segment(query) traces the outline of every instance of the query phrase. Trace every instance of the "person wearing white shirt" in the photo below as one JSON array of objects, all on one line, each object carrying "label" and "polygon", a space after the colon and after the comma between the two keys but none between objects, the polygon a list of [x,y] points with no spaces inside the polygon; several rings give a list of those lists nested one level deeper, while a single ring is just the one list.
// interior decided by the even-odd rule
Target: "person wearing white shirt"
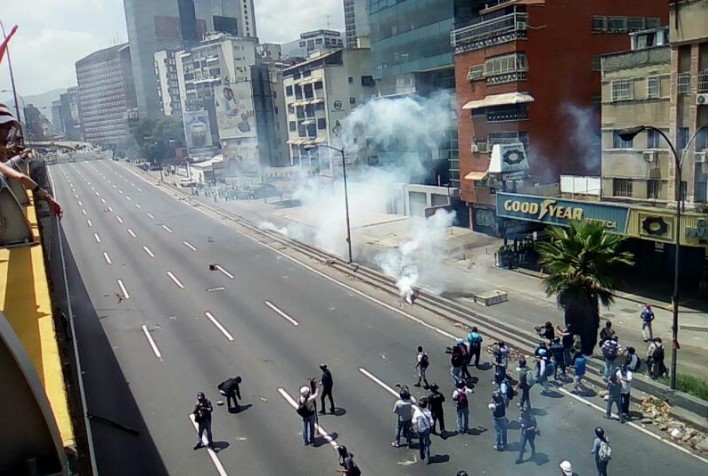
[{"label": "person wearing white shirt", "polygon": [[629,420],[629,409],[631,385],[633,374],[631,370],[629,370],[627,364],[623,364],[616,372],[616,376],[621,385],[621,411]]},{"label": "person wearing white shirt", "polygon": [[431,413],[427,408],[427,398],[423,396],[420,400],[413,415],[413,427],[417,430],[419,441],[419,448],[421,461],[424,461],[428,464],[430,464],[430,448],[431,444],[430,435],[433,421]]}]

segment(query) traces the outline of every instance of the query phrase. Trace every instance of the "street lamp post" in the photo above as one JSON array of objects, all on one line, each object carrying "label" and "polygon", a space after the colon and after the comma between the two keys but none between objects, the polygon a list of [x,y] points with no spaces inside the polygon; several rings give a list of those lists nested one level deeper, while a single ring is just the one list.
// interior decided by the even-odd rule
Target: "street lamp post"
[{"label": "street lamp post", "polygon": [[[12,67],[10,51],[8,45],[5,53],[7,58],[8,67],[11,84],[12,91],[14,99],[17,116],[17,120],[20,121],[20,112],[18,100],[18,95],[16,91],[16,87],[15,83],[14,74]],[[7,35],[4,26],[4,25],[0,19],[0,28],[2,32],[4,39]]]},{"label": "street lamp post", "polygon": [[351,234],[350,217],[348,197],[348,187],[346,167],[345,152],[344,148],[339,148],[326,144],[314,144],[316,145],[307,146],[306,149],[320,148],[327,148],[340,153],[342,160],[342,167],[344,188],[345,210],[346,223],[348,252],[348,262],[350,265],[353,261]]},{"label": "street lamp post", "polygon": [[682,167],[686,152],[689,148],[690,144],[695,140],[699,131],[708,125],[708,122],[698,127],[684,146],[680,157],[674,145],[665,133],[661,130],[652,126],[637,126],[619,131],[619,136],[625,141],[629,141],[633,139],[641,132],[645,130],[652,130],[661,135],[669,146],[675,162],[676,172],[675,201],[676,199],[676,220],[674,236],[675,255],[673,289],[672,302],[672,356],[670,378],[670,389],[676,390],[677,358],[677,352],[679,347],[678,338],[679,304],[680,239],[681,227],[682,181]]}]

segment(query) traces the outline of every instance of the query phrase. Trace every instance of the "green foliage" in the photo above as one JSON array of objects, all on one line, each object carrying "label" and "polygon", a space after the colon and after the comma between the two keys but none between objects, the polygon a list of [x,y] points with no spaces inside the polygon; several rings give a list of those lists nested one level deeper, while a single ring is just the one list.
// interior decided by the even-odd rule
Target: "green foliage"
[{"label": "green foliage", "polygon": [[[676,383],[677,390],[687,393],[703,400],[708,401],[708,384],[705,380],[695,376],[687,374],[677,374]],[[669,386],[670,381],[668,377],[662,377],[659,381]]]},{"label": "green foliage", "polygon": [[623,238],[618,235],[607,233],[602,225],[589,222],[573,222],[568,228],[553,228],[549,230],[550,240],[537,243],[537,249],[540,255],[540,263],[548,274],[544,279],[545,290],[549,296],[556,295],[559,303],[564,309],[584,303],[599,301],[607,307],[613,300],[612,293],[615,289],[615,273],[619,265],[633,265],[633,255],[629,252],[619,252],[618,248]]},{"label": "green foliage", "polygon": [[152,162],[160,163],[167,158],[174,157],[174,150],[178,147],[183,147],[185,143],[183,126],[181,122],[169,117],[165,117],[156,120],[149,118],[142,119],[131,128],[131,133],[143,156]]}]

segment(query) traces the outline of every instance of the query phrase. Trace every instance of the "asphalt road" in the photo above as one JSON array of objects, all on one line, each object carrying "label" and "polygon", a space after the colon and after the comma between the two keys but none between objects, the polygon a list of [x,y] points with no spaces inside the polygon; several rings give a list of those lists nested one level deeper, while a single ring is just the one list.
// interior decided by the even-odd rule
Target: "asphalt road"
[{"label": "asphalt road", "polygon": [[[554,397],[541,397],[535,388],[531,396],[542,434],[537,441],[538,455],[534,461],[515,466],[518,425],[512,424],[509,434],[510,452],[493,452],[493,426],[487,404],[492,388],[490,371],[475,371],[480,379],[470,403],[471,434],[433,440],[434,465],[419,464],[416,451],[389,447],[395,424],[392,411],[395,398],[391,393],[396,383],[414,384],[415,347],[422,344],[431,355],[430,380],[438,382],[449,400],[452,390],[446,349],[456,328],[436,323],[437,331],[406,317],[398,310],[374,302],[303,267],[284,256],[236,233],[231,227],[174,198],[110,160],[60,164],[50,167],[58,197],[66,209],[62,225],[67,238],[68,273],[90,413],[97,416],[91,424],[100,475],[289,474],[334,474],[338,463],[334,446],[321,437],[315,447],[302,446],[300,419],[289,402],[309,377],[319,376],[318,363],[326,361],[334,374],[337,414],[320,417],[319,424],[337,443],[347,445],[365,474],[428,474],[451,475],[464,468],[472,474],[557,475],[559,461],[570,458],[578,475],[593,474],[594,464],[590,452],[595,425],[605,425],[614,450],[610,473],[705,475],[706,464],[632,427],[604,420],[598,411],[559,391]],[[219,452],[193,451],[195,430],[188,416],[197,391],[204,391],[213,402],[219,399],[215,385],[234,374],[243,376],[242,393],[247,410],[232,415],[222,406],[215,406],[213,429]],[[446,405],[447,428],[454,429],[454,408]],[[519,416],[516,408],[510,408],[510,420]],[[209,270],[211,262],[220,265],[218,270]]]}]

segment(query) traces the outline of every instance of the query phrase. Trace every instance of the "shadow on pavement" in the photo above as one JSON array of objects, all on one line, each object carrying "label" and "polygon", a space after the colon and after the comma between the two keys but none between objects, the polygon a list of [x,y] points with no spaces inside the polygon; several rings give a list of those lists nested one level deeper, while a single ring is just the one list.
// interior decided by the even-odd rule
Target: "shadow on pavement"
[{"label": "shadow on pavement", "polygon": [[213,444],[213,451],[217,452],[218,453],[230,447],[229,443],[225,441],[214,441]]},{"label": "shadow on pavement", "polygon": [[478,426],[479,427],[469,429],[468,432],[469,435],[478,436],[488,431],[488,429],[484,427]]},{"label": "shadow on pavement", "polygon": [[[316,448],[318,448],[325,445],[330,444],[329,440],[323,436],[317,436],[313,445]],[[335,432],[331,432],[333,433],[329,433],[329,437],[330,437],[332,441],[336,441],[339,435]]]},{"label": "shadow on pavement", "polygon": [[547,411],[539,408],[532,408],[531,413],[535,416],[545,416],[548,414]]},{"label": "shadow on pavement", "polygon": [[253,404],[246,404],[244,405],[240,405],[237,407],[232,407],[227,410],[231,414],[237,414],[245,412],[253,406]]},{"label": "shadow on pavement", "polygon": [[334,413],[329,413],[332,415],[337,417],[346,415],[347,412],[346,409],[338,407],[336,407]]},{"label": "shadow on pavement", "polygon": [[429,464],[445,463],[450,460],[450,456],[446,454],[447,455],[431,455],[429,459]]}]

